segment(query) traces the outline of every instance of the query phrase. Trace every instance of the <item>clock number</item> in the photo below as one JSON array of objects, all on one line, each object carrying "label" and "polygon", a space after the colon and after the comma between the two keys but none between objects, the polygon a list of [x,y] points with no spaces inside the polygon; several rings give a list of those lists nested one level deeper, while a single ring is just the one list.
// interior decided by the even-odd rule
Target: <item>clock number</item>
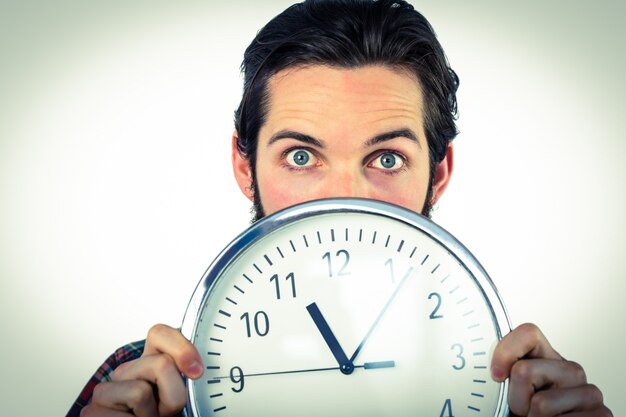
[{"label": "clock number", "polygon": [[[292,272],[287,275],[286,280],[291,282],[292,297],[296,299],[295,277],[293,272]],[[280,287],[279,278],[278,274],[274,274],[270,279],[270,282],[274,281],[275,282],[276,292],[276,298],[279,299],[281,298],[280,291]]]},{"label": "clock number", "polygon": [[457,370],[461,370],[465,367],[466,361],[463,355],[464,350],[462,345],[460,344],[455,344],[451,346],[451,350],[455,350],[458,349],[458,352],[456,356],[460,361],[460,365],[454,364],[452,365],[453,369]]},{"label": "clock number", "polygon": [[390,258],[384,263],[389,266],[389,269],[391,278],[391,282],[394,283],[395,281],[395,277],[393,267],[393,262],[392,258]]},{"label": "clock number", "polygon": [[236,366],[230,369],[230,379],[233,384],[238,384],[238,387],[231,388],[232,392],[238,393],[242,391],[244,387],[244,376],[243,372],[241,368],[237,366]]},{"label": "clock number", "polygon": [[[262,311],[258,311],[254,316],[253,323],[255,332],[257,335],[262,337],[267,335],[269,331],[269,320],[267,314]],[[251,329],[249,313],[245,312],[240,318],[240,319],[245,321],[246,327],[247,337],[251,337]],[[261,319],[258,318],[261,317]]]},{"label": "clock number", "polygon": [[439,293],[434,292],[429,294],[428,298],[429,300],[433,298],[437,299],[436,300],[436,305],[430,315],[430,319],[438,319],[443,318],[443,315],[436,313],[438,312],[440,308],[442,303],[442,299]]},{"label": "clock number", "polygon": [[[348,275],[351,273],[345,271],[346,267],[347,267],[350,260],[350,256],[348,251],[341,249],[336,252],[335,257],[343,257],[343,265],[339,270],[337,274],[339,276]],[[328,271],[329,277],[333,277],[333,269],[331,260],[331,256],[330,252],[326,252],[322,258],[327,260],[328,266]]]},{"label": "clock number", "polygon": [[451,400],[450,399],[446,399],[446,400],[443,407],[439,417],[454,417],[453,413],[452,412]]}]

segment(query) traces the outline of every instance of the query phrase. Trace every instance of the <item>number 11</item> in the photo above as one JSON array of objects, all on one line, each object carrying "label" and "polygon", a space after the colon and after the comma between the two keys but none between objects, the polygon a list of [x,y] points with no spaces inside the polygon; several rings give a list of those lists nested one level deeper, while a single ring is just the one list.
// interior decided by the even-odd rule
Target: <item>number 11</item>
[{"label": "number 11", "polygon": [[[288,281],[291,281],[291,285],[292,295],[293,298],[297,298],[296,297],[295,277],[293,272],[292,272],[287,275],[285,279]],[[280,288],[279,278],[278,274],[274,274],[270,279],[270,282],[274,281],[275,282],[276,292],[276,297],[277,299],[281,299]]]}]

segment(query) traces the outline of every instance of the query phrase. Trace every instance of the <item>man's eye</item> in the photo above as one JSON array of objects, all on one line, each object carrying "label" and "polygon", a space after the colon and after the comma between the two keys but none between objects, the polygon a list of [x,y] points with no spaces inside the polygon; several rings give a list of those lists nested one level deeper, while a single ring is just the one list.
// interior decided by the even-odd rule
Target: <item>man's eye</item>
[{"label": "man's eye", "polygon": [[375,168],[386,170],[393,170],[398,169],[403,167],[405,163],[404,158],[397,154],[392,152],[384,152],[379,155],[372,161],[370,165]]},{"label": "man's eye", "polygon": [[288,164],[297,167],[305,167],[309,166],[313,164],[315,159],[311,152],[303,149],[295,149],[288,152],[286,156],[286,160]]}]

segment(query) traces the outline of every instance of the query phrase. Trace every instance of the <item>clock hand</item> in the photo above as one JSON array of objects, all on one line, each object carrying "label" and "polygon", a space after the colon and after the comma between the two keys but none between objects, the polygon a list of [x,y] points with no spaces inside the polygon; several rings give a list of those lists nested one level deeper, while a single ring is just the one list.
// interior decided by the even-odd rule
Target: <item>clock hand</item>
[{"label": "clock hand", "polygon": [[395,367],[395,361],[380,361],[376,362],[367,362],[362,365],[355,365],[355,368],[359,368],[362,367],[365,369],[375,369],[386,368]]},{"label": "clock hand", "polygon": [[[297,370],[281,371],[271,372],[257,373],[247,374],[243,374],[244,377],[263,376],[274,375],[287,374],[300,373],[317,372],[324,371],[339,370],[341,367],[329,367],[327,368],[317,368]],[[380,361],[376,362],[367,362],[362,365],[355,365],[354,368],[362,368],[366,370],[370,369],[374,369],[389,368],[395,367],[395,361]],[[226,379],[231,378],[228,376],[219,376],[212,379]]]},{"label": "clock hand", "polygon": [[349,360],[349,363],[352,364],[360,352],[369,337],[388,308],[391,304],[404,284],[411,275],[414,267],[409,267],[409,268],[405,275],[400,282],[388,300],[363,339]]},{"label": "clock hand", "polygon": [[347,375],[353,372],[354,368],[353,362],[347,358],[347,357],[322,314],[315,302],[307,306],[306,308],[321,334],[334,356],[339,365],[341,372]]}]

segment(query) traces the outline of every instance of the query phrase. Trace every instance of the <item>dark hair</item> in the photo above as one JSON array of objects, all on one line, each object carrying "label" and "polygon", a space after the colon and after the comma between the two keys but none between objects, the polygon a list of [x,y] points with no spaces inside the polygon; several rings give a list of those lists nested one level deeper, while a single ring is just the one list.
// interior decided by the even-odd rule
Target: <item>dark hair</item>
[{"label": "dark hair", "polygon": [[289,67],[317,64],[345,68],[355,68],[367,65],[382,65],[399,68],[415,75],[419,81],[424,101],[424,123],[429,149],[431,180],[435,165],[444,159],[448,144],[457,134],[455,122],[457,109],[456,96],[458,77],[449,66],[443,50],[427,20],[404,0],[308,0],[293,5],[277,16],[261,29],[246,50],[241,67],[244,77],[244,88],[242,100],[235,114],[235,125],[238,135],[237,145],[239,152],[249,160],[253,176],[255,172],[258,135],[267,114],[268,91],[267,86],[269,78],[278,72]]}]

